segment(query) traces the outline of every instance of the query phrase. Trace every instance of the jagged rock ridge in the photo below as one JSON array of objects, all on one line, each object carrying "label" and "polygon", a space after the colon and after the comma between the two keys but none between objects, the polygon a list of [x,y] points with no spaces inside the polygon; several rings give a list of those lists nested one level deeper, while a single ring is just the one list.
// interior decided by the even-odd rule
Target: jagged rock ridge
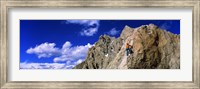
[{"label": "jagged rock ridge", "polygon": [[[154,25],[155,24],[150,24],[148,25],[143,25],[137,28],[132,28],[128,26],[125,26],[119,38],[117,38],[111,37],[106,35],[100,36],[99,40],[95,43],[95,46],[91,47],[88,52],[86,60],[83,62],[74,67],[74,69],[179,69],[180,67],[180,35],[177,35],[161,29]],[[126,43],[129,43],[132,47],[132,49],[133,53],[126,57],[125,46]]]}]

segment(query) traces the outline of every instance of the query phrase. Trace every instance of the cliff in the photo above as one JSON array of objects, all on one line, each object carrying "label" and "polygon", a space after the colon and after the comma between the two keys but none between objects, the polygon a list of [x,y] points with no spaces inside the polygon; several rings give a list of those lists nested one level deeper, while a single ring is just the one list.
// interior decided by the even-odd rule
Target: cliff
[{"label": "cliff", "polygon": [[[95,43],[95,46],[91,47],[87,53],[87,57],[85,61],[75,66],[74,69],[179,69],[180,67],[180,36],[159,28],[153,24],[148,24],[150,25],[143,25],[137,28],[132,28],[128,26],[125,26],[119,38],[117,38],[111,37],[106,35],[100,36],[99,40]],[[128,56],[126,54],[126,50],[125,46],[128,42],[131,46],[132,53]]]}]

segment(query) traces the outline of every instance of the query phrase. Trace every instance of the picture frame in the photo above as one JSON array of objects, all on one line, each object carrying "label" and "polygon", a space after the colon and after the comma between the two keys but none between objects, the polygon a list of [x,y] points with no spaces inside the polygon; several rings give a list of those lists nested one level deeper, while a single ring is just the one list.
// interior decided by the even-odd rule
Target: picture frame
[{"label": "picture frame", "polygon": [[[32,1],[24,0],[1,0],[0,3],[0,8],[1,6],[0,13],[1,20],[0,29],[0,75],[1,83],[0,85],[1,89],[17,88],[24,89],[34,88],[37,89],[45,88],[49,89],[51,88],[55,89],[59,88],[64,89],[69,88],[73,89],[98,88],[123,88],[121,89],[128,88],[142,88],[140,89],[149,88],[151,89],[156,88],[167,88],[169,89],[174,88],[178,88],[183,89],[181,88],[196,89],[200,89],[200,73],[199,75],[200,69],[200,59],[199,61],[200,53],[200,34],[199,36],[200,30],[200,25],[199,27],[200,20],[199,15],[200,17],[200,0],[141,0],[143,1],[137,0],[113,0],[115,1],[109,0],[85,0],[87,1],[79,0],[74,1],[72,0],[30,0]],[[63,82],[59,81],[24,81],[8,81],[9,69],[8,71],[9,54],[9,50],[8,27],[8,10],[11,8],[20,8],[18,7],[23,8],[78,8],[76,7],[85,8],[89,7],[98,8],[113,8],[117,7],[124,8],[137,8],[141,7],[146,8],[153,8],[151,7],[158,8],[188,8],[188,7],[193,9],[192,14],[193,19],[192,24],[193,24],[193,28],[192,35],[193,33],[192,41],[193,43],[192,52],[192,80],[191,82],[183,81],[67,81]]]}]

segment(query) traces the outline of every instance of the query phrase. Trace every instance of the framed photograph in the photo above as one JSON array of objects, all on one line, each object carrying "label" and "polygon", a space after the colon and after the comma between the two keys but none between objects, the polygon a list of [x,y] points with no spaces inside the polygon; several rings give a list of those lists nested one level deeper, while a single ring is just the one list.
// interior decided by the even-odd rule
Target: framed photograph
[{"label": "framed photograph", "polygon": [[168,89],[177,88],[200,89],[199,59],[200,47],[199,25],[200,19],[200,0],[176,0],[172,1],[164,0],[146,0],[142,1],[136,0],[117,0],[113,1],[109,0],[96,1],[90,0],[85,1],[81,0],[74,1],[68,0],[34,0],[30,1],[18,0],[1,0],[0,3],[1,11],[0,15],[1,19],[0,26],[0,70],[1,77],[0,88],[3,89],[17,88],[24,89],[43,89],[41,88],[50,89],[69,89],[108,88],[137,88],[141,89],[150,88],[164,88]]}]

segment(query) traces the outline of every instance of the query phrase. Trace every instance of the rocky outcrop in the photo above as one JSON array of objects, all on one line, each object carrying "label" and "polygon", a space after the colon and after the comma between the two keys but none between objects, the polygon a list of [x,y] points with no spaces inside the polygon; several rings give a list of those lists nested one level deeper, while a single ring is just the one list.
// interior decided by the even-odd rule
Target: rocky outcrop
[{"label": "rocky outcrop", "polygon": [[[95,43],[95,46],[91,47],[88,52],[86,60],[83,62],[74,67],[74,69],[179,69],[180,67],[180,35],[177,35],[167,31],[163,30],[152,24],[148,24],[150,25],[144,25],[137,28],[132,28],[128,26],[125,26],[119,38],[117,38],[111,37],[106,35],[100,36],[99,40]],[[125,46],[126,42],[130,44],[132,48],[130,49],[134,52],[128,56],[127,57],[125,49],[126,50]]]}]

